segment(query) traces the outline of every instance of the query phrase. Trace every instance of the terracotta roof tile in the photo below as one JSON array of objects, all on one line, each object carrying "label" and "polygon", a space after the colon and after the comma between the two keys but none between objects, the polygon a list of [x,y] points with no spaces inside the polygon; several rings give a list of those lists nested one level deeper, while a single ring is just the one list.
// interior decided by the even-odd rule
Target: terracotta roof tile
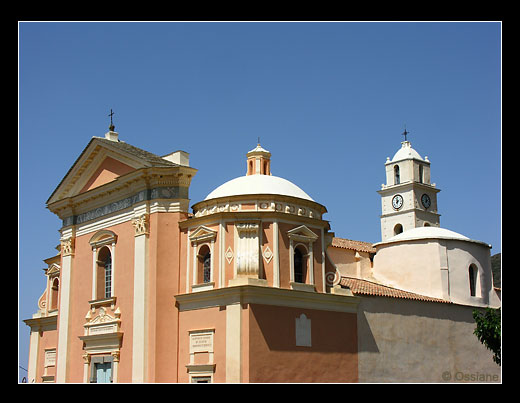
[{"label": "terracotta roof tile", "polygon": [[342,277],[340,281],[340,285],[349,288],[354,295],[360,295],[379,296],[414,300],[432,302],[447,303],[451,303],[450,301],[442,299],[425,296],[387,286],[366,280],[349,277]]},{"label": "terracotta roof tile", "polygon": [[335,247],[354,250],[363,252],[374,253],[376,252],[376,250],[371,243],[335,237],[333,237],[332,242],[332,246]]}]

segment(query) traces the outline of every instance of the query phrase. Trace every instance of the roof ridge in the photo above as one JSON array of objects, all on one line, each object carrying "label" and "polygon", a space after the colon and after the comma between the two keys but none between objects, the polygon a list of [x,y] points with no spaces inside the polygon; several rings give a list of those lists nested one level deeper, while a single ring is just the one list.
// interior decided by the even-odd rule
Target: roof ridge
[{"label": "roof ridge", "polygon": [[110,140],[103,137],[92,136],[96,139],[99,140],[108,145],[112,145],[139,158],[143,159],[155,165],[181,166],[160,156],[121,140],[116,141]]},{"label": "roof ridge", "polygon": [[[349,287],[354,294],[361,294],[379,296],[397,298],[417,300],[430,302],[451,303],[451,301],[443,299],[420,294],[414,292],[401,289],[375,282],[370,280],[348,276],[341,276],[340,284]],[[384,289],[382,290],[371,290],[358,288],[353,290],[351,285],[344,283],[349,280],[353,280],[369,284]],[[346,280],[345,282],[341,280]]]},{"label": "roof ridge", "polygon": [[349,249],[360,250],[360,251],[376,253],[376,250],[372,243],[363,241],[355,240],[344,238],[334,236],[332,240],[332,246]]}]

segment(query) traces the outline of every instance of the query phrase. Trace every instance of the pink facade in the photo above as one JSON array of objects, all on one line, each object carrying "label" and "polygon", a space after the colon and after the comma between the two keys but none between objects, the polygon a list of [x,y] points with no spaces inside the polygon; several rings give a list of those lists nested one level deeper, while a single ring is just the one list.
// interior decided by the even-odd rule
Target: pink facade
[{"label": "pink facade", "polygon": [[[289,189],[271,193],[220,194],[195,204],[191,215],[188,211],[188,189],[196,170],[117,141],[117,133],[111,132],[104,138],[93,138],[48,200],[48,208],[63,220],[60,255],[48,260],[48,286],[41,299],[38,312],[25,322],[31,327],[30,382],[310,382],[357,382],[357,297],[334,291],[339,280],[325,250],[332,240],[329,223],[323,220],[324,206]],[[270,176],[270,153],[258,147],[248,154],[246,180],[269,180],[285,186],[285,182]]]},{"label": "pink facade", "polygon": [[[31,331],[27,381],[66,383],[172,383],[383,382],[387,381],[446,382],[444,374],[454,375],[482,371],[497,381],[501,370],[492,362],[490,353],[473,335],[472,310],[501,304],[492,283],[488,245],[433,226],[411,229],[377,244],[334,237],[329,222],[323,219],[326,209],[293,183],[271,174],[271,154],[259,145],[246,154],[244,175],[223,183],[190,207],[189,188],[197,170],[189,166],[189,154],[181,150],[160,157],[118,140],[118,133],[111,131],[103,138],[93,137],[47,201],[47,207],[62,220],[58,254],[45,260],[47,285],[37,303],[37,313],[25,321]],[[391,228],[394,220],[408,218],[409,210],[389,204],[396,192],[412,201],[403,188],[425,187],[411,178],[407,183],[386,186],[380,191],[383,209],[382,228]],[[396,157],[385,166],[403,162]],[[449,248],[448,241],[465,247]],[[476,269],[468,279],[468,267]],[[433,275],[421,275],[429,267]],[[418,161],[404,158],[412,165]]]}]

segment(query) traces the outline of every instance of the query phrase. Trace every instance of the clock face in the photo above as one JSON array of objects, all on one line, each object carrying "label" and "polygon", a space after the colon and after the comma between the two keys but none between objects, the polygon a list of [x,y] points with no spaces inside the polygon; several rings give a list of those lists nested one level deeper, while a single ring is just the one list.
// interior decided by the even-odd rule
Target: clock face
[{"label": "clock face", "polygon": [[421,197],[421,202],[425,209],[428,209],[431,205],[431,201],[430,197],[426,194],[423,194]]},{"label": "clock face", "polygon": [[403,197],[400,195],[395,195],[392,200],[392,204],[393,208],[397,210],[401,208],[403,204]]}]

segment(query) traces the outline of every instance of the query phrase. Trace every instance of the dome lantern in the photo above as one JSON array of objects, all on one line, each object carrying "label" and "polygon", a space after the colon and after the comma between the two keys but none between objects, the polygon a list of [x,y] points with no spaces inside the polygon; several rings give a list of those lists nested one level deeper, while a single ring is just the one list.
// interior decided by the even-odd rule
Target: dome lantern
[{"label": "dome lantern", "polygon": [[258,140],[257,147],[247,153],[247,176],[252,175],[271,175],[270,166],[270,161],[271,153],[263,148],[261,146]]}]

